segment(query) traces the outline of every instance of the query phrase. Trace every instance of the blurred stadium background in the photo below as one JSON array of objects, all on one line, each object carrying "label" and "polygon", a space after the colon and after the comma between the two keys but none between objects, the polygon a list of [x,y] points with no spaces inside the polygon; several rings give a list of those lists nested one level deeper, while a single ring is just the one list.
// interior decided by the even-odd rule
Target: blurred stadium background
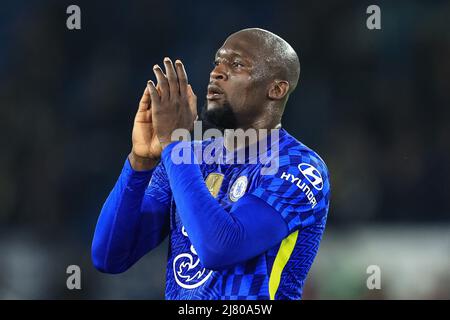
[{"label": "blurred stadium background", "polygon": [[[113,298],[161,299],[164,292],[166,242],[124,274],[115,276],[98,273],[90,262],[90,244],[97,217],[104,200],[115,182],[130,147],[132,120],[145,82],[152,76],[151,67],[165,56],[183,59],[195,91],[202,102],[215,51],[229,34],[245,27],[261,27],[275,32],[290,42],[299,54],[302,67],[300,85],[289,101],[283,124],[288,131],[321,154],[330,168],[333,194],[327,229],[305,289],[304,299],[450,299],[450,52],[450,1],[319,1],[224,1],[28,1],[3,1],[0,5],[0,234],[0,299],[68,299]],[[66,287],[66,267],[71,264],[80,265],[82,272],[82,290],[69,291]],[[382,31],[371,31],[366,28],[366,9],[371,3],[381,6]],[[66,8],[72,4],[80,5],[82,30],[70,31],[66,28]],[[368,290],[366,269],[370,264],[381,267],[381,290]]]}]

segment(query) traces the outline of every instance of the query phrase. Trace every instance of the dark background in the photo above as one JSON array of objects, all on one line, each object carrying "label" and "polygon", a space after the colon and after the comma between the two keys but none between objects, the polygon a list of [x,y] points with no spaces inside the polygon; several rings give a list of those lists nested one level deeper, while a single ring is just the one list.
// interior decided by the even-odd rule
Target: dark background
[{"label": "dark background", "polygon": [[[338,244],[345,235],[369,228],[375,234],[366,241],[377,242],[377,231],[387,227],[395,242],[397,230],[409,229],[404,237],[418,242],[416,228],[431,235],[430,242],[410,261],[423,260],[420,255],[436,246],[444,246],[442,259],[450,264],[449,184],[450,180],[450,50],[450,1],[278,1],[43,1],[1,1],[0,13],[0,298],[161,298],[163,293],[166,244],[150,254],[124,275],[104,276],[94,269],[90,261],[90,244],[98,215],[104,200],[113,186],[131,146],[132,120],[147,79],[153,78],[151,67],[167,56],[184,60],[192,85],[202,106],[214,55],[228,35],[244,27],[259,27],[270,30],[287,40],[299,54],[301,65],[300,82],[286,109],[282,125],[294,136],[317,151],[325,160],[331,173],[332,199],[327,231]],[[82,270],[82,291],[68,291],[65,285],[68,264],[78,264]],[[349,294],[332,291],[308,289],[304,298],[365,297],[359,290]],[[366,9],[371,3],[381,6],[381,30],[368,30]],[[71,3],[81,7],[81,30],[68,30],[66,9]],[[435,293],[417,297],[450,297],[450,274],[437,275],[442,287]],[[403,298],[402,293],[382,293],[379,298]],[[414,245],[405,241],[405,249],[414,251]],[[406,267],[415,269],[414,262]],[[428,272],[421,268],[419,275]]]}]

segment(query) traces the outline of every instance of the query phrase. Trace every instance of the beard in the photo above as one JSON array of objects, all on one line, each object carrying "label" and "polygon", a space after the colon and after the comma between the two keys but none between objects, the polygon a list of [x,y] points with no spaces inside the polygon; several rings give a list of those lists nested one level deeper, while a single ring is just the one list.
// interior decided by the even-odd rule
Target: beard
[{"label": "beard", "polygon": [[225,101],[222,106],[213,108],[208,110],[206,102],[201,112],[200,119],[202,123],[203,130],[211,129],[212,128],[217,129],[223,133],[225,129],[237,129],[237,124],[236,117],[231,106],[228,101]]}]

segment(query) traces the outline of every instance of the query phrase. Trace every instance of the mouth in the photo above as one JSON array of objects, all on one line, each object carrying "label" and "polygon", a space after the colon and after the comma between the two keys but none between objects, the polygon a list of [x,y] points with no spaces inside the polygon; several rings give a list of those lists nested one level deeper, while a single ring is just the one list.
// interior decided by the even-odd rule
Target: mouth
[{"label": "mouth", "polygon": [[209,100],[217,100],[222,98],[224,94],[223,90],[219,87],[215,85],[209,85],[207,91],[206,99]]}]

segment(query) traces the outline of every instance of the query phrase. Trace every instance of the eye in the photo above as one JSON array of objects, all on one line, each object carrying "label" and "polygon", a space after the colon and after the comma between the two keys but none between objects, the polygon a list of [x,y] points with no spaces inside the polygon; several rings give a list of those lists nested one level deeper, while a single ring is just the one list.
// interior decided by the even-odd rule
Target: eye
[{"label": "eye", "polygon": [[219,60],[215,60],[214,62],[213,60],[213,66],[217,66],[221,63],[220,62]]},{"label": "eye", "polygon": [[237,68],[244,67],[244,65],[239,61],[234,61],[232,64],[233,67]]}]

